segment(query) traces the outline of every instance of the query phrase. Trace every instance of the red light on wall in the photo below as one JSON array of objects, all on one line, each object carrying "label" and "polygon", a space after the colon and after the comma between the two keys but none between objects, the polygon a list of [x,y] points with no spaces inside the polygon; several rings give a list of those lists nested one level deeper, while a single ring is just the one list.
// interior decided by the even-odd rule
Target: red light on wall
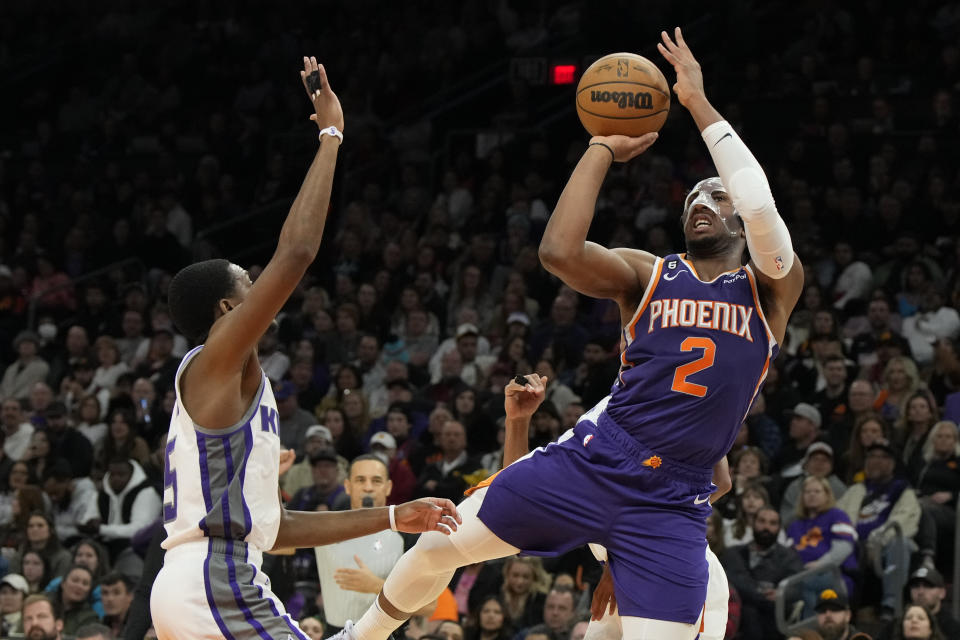
[{"label": "red light on wall", "polygon": [[565,85],[574,83],[576,70],[576,65],[565,65],[560,64],[551,66],[551,83],[555,85]]}]

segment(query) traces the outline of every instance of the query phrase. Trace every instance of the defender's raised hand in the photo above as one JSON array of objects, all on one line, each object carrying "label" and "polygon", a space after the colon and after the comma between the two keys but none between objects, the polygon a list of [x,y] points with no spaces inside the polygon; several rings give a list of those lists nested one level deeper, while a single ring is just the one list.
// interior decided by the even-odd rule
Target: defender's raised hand
[{"label": "defender's raised hand", "polygon": [[525,376],[519,375],[508,383],[504,390],[504,399],[506,417],[510,419],[523,418],[529,419],[536,411],[544,400],[547,381],[547,377],[542,378],[534,372]]},{"label": "defender's raised hand", "polygon": [[344,121],[343,112],[339,100],[330,87],[323,65],[318,65],[315,57],[303,57],[304,69],[300,72],[302,83],[316,112],[309,117],[322,129],[332,125],[342,132],[344,128]]},{"label": "defender's raised hand", "polygon": [[676,26],[672,40],[666,31],[661,32],[662,43],[658,43],[657,48],[663,56],[673,67],[677,75],[677,80],[673,88],[680,103],[689,108],[691,101],[705,97],[703,78],[700,65],[685,42],[680,28]]}]

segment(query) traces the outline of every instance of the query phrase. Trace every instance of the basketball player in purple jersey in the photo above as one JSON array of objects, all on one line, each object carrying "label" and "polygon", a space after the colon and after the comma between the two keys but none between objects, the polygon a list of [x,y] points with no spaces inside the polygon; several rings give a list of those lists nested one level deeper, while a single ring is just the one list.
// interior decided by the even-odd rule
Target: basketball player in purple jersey
[{"label": "basketball player in purple jersey", "polygon": [[324,70],[313,58],[304,58],[303,82],[316,113],[310,117],[320,128],[320,145],[301,188],[284,223],[274,255],[254,284],[244,269],[225,260],[210,260],[185,267],[171,280],[168,298],[175,325],[199,346],[188,352],[179,366],[175,382],[177,397],[168,433],[165,458],[163,515],[166,531],[164,566],[154,581],[151,596],[152,620],[160,640],[205,639],[307,639],[276,597],[260,567],[263,553],[276,548],[324,545],[388,528],[413,532],[456,530],[456,507],[448,500],[429,498],[396,506],[337,512],[298,512],[285,510],[279,500],[278,471],[282,461],[289,462],[290,451],[281,452],[276,401],[257,357],[257,344],[317,254],[327,214],[335,165],[342,136],[343,114],[337,96],[331,91]]},{"label": "basketball player in purple jersey", "polygon": [[[627,162],[654,143],[656,134],[594,138],[564,189],[541,243],[540,256],[545,267],[581,293],[618,301],[626,338],[620,375],[610,394],[557,441],[520,459],[459,505],[464,524],[451,537],[427,533],[396,565],[376,602],[355,625],[348,624],[341,634],[362,640],[385,640],[409,615],[440,594],[457,567],[519,552],[552,556],[591,541],[606,546],[624,638],[628,640],[693,640],[700,630],[707,589],[706,531],[713,466],[727,453],[775,355],[803,283],[803,273],[761,167],[733,129],[707,101],[699,66],[677,28],[673,40],[664,31],[659,50],[677,72],[674,90],[700,130],[720,177],[700,181],[687,196],[681,217],[688,253],[660,258],[639,250],[610,249],[585,241],[602,183],[612,161]],[[745,245],[750,250],[751,264],[740,264]]]}]

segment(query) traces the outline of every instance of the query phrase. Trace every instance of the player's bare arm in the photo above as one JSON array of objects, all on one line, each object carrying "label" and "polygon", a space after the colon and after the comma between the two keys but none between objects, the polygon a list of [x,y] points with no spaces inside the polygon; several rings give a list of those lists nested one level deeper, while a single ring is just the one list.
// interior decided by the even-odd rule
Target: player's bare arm
[{"label": "player's bare arm", "polygon": [[302,548],[326,545],[388,529],[395,523],[395,530],[406,533],[440,532],[448,535],[456,530],[462,521],[456,507],[450,500],[437,498],[425,498],[394,506],[394,520],[391,524],[390,513],[391,507],[369,508],[335,512],[308,512],[283,510],[280,524],[273,549]]},{"label": "player's bare arm", "polygon": [[681,29],[676,27],[673,38],[664,31],[657,49],[674,68],[677,78],[673,88],[680,103],[689,111],[708,146],[721,178],[745,224],[747,241],[762,297],[762,307],[768,323],[778,342],[782,343],[790,314],[802,291],[804,276],[802,263],[793,251],[785,225],[777,212],[766,178],[756,160],[705,95],[701,68],[684,39]]},{"label": "player's bare arm", "polygon": [[595,212],[600,189],[612,161],[625,162],[644,152],[658,138],[656,133],[634,138],[618,135],[592,138],[591,142],[567,183],[547,226],[539,248],[539,257],[545,269],[579,292],[592,297],[615,299],[623,310],[629,308],[628,318],[633,313],[651,273],[655,257],[646,252],[629,249],[608,249],[585,239]]},{"label": "player's bare arm", "polygon": [[[301,279],[318,252],[326,220],[340,139],[333,135],[323,135],[320,146],[282,228],[275,253],[255,283],[251,283],[248,274],[237,269],[238,287],[249,289],[242,303],[225,299],[219,302],[221,315],[213,325],[202,352],[194,358],[182,378],[183,402],[197,423],[207,428],[223,428],[238,422],[259,388],[261,376],[259,364],[253,356],[257,343]],[[338,98],[331,88],[324,69],[314,58],[304,58],[301,79],[315,112],[310,117],[322,130],[332,126],[341,131],[344,127],[343,113]]]}]

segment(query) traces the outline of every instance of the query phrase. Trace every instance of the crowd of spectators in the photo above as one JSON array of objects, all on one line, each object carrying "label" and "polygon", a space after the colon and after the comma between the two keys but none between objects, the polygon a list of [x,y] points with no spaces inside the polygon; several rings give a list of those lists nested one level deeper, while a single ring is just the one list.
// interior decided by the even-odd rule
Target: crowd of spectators
[{"label": "crowd of spectators", "polygon": [[[297,452],[298,463],[280,480],[290,508],[350,509],[343,485],[349,461],[371,450],[385,458],[393,485],[391,504],[427,494],[450,498],[500,468],[504,386],[514,375],[535,371],[550,378],[546,401],[531,421],[530,446],[551,442],[608,392],[617,372],[621,320],[614,302],[582,298],[541,269],[536,247],[552,206],[588,139],[573,116],[572,87],[543,87],[511,75],[510,59],[633,49],[650,56],[659,29],[681,23],[704,69],[708,94],[761,160],[806,271],[806,286],[776,360],[729,456],[735,489],[716,505],[709,539],[731,578],[731,637],[774,639],[773,606],[778,581],[807,568],[840,567],[842,584],[811,580],[797,597],[796,614],[840,610],[895,637],[960,637],[943,601],[952,569],[960,465],[960,177],[955,152],[960,136],[960,3],[923,0],[894,8],[878,2],[743,2],[730,11],[681,3],[615,3],[608,13],[581,3],[487,1],[396,3],[179,2],[145,3],[6,3],[0,6],[0,70],[6,96],[0,143],[0,559],[0,639],[23,630],[22,597],[46,591],[62,610],[67,634],[97,619],[119,635],[160,512],[164,448],[179,358],[191,347],[172,324],[164,302],[170,277],[191,260],[222,255],[259,271],[316,145],[296,68],[303,53],[321,58],[346,111],[345,138],[333,205],[320,257],[258,349],[278,403],[282,442]],[[586,553],[545,562],[511,559],[460,571],[450,587],[452,624],[411,626],[410,634],[438,634],[444,638],[575,637],[599,571]],[[639,160],[611,169],[589,237],[607,246],[636,246],[660,255],[683,250],[676,221],[686,189],[713,171],[690,117],[675,104],[659,142]],[[313,552],[273,562],[270,574],[297,613],[324,619]],[[917,635],[894,616],[899,598],[927,607],[931,635]],[[890,577],[903,552],[911,557],[908,588]],[[837,629],[829,615],[819,622],[823,637],[844,638]]]}]

